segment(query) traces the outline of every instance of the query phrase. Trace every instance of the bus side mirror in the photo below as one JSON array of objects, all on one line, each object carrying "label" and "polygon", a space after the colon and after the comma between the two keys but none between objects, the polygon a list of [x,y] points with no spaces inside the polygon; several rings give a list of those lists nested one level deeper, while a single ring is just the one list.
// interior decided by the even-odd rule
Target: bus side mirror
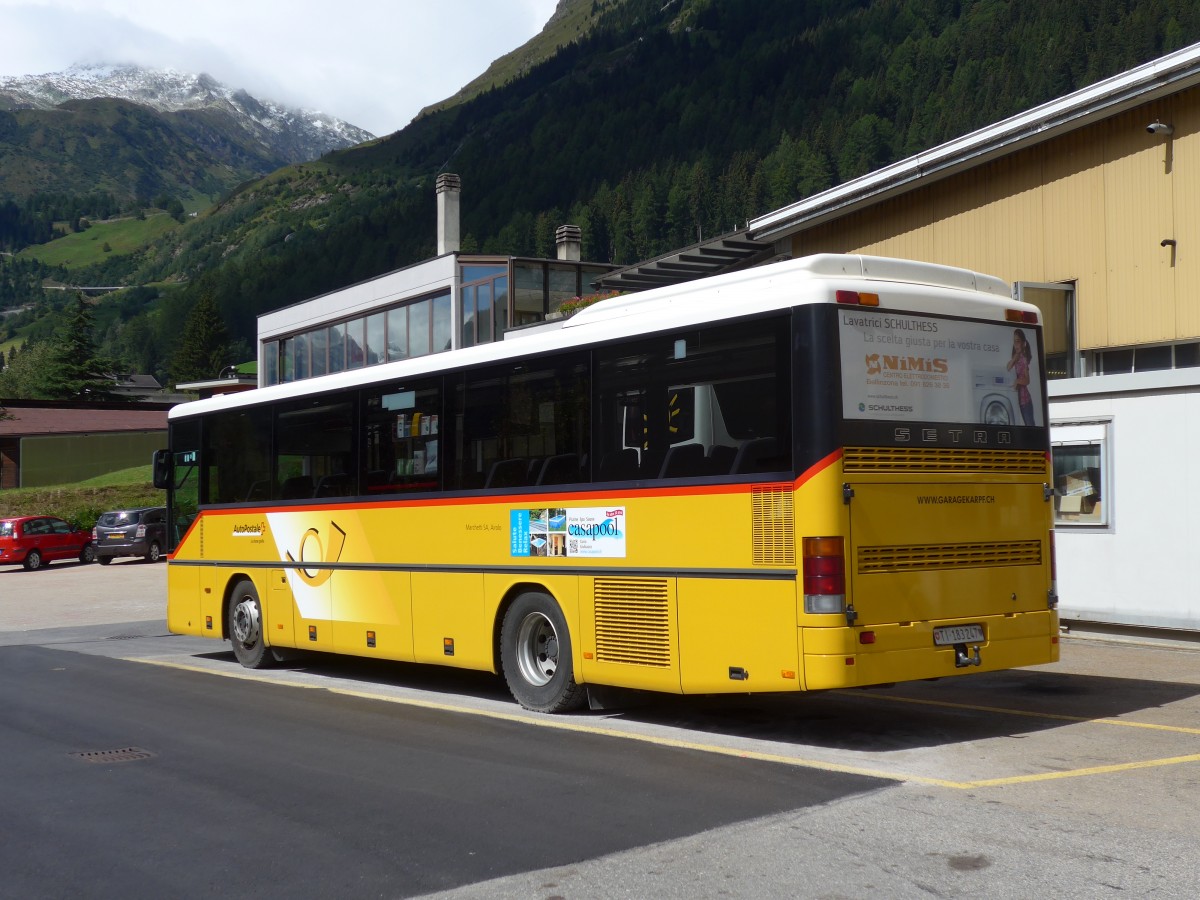
[{"label": "bus side mirror", "polygon": [[154,452],[152,462],[154,488],[165,489],[172,486],[172,456],[169,450],[161,449]]}]

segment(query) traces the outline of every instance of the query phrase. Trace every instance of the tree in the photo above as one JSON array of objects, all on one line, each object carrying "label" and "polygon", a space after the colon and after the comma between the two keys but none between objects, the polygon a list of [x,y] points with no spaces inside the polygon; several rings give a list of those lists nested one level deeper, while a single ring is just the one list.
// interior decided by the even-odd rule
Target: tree
[{"label": "tree", "polygon": [[114,366],[98,356],[93,338],[94,322],[92,307],[81,293],[77,293],[73,304],[68,306],[57,325],[48,353],[43,383],[46,399],[99,401],[115,399],[110,376]]},{"label": "tree", "polygon": [[229,335],[216,301],[210,292],[204,292],[199,298],[186,320],[179,344],[172,359],[171,368],[172,379],[175,383],[211,379],[217,377],[222,369],[229,361]]},{"label": "tree", "polygon": [[51,399],[46,392],[45,380],[50,362],[51,344],[47,342],[40,342],[22,347],[21,351],[15,355],[10,354],[8,366],[0,373],[0,397],[8,399]]}]

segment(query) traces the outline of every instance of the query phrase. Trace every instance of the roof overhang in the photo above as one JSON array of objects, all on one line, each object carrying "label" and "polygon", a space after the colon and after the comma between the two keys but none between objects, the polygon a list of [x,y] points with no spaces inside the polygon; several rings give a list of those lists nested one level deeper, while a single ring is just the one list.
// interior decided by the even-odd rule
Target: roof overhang
[{"label": "roof overhang", "polygon": [[1196,44],[919,154],[750,221],[746,236],[753,241],[772,241],[926,185],[1000,157],[1112,117],[1127,110],[1200,84],[1200,44]]},{"label": "roof overhang", "polygon": [[597,280],[597,286],[607,290],[623,290],[635,291],[680,283],[757,264],[775,256],[775,242],[750,239],[744,229],[716,237],[610,273]]}]

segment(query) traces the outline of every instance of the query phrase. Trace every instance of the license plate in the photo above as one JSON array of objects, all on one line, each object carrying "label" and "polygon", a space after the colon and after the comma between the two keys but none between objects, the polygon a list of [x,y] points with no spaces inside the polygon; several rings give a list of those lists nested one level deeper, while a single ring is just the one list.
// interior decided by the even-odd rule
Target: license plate
[{"label": "license plate", "polygon": [[934,645],[950,645],[962,643],[983,642],[985,638],[983,627],[977,624],[970,625],[948,626],[933,628]]},{"label": "license plate", "polygon": [[111,540],[122,540],[126,537],[124,533],[110,533],[107,537]]}]

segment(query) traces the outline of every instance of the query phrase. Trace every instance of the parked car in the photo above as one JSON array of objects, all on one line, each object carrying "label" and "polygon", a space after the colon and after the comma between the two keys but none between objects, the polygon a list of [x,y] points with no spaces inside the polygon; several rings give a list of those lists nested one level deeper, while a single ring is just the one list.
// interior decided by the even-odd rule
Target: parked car
[{"label": "parked car", "polygon": [[61,519],[49,516],[24,516],[0,519],[0,565],[21,563],[27,571],[38,569],[54,560],[76,559],[84,563],[91,563],[96,558],[91,536],[88,532],[73,526]]},{"label": "parked car", "polygon": [[140,556],[151,562],[158,562],[167,545],[166,532],[166,507],[144,508],[106,512],[99,517],[91,534],[97,560],[103,565],[108,565],[115,557]]}]

